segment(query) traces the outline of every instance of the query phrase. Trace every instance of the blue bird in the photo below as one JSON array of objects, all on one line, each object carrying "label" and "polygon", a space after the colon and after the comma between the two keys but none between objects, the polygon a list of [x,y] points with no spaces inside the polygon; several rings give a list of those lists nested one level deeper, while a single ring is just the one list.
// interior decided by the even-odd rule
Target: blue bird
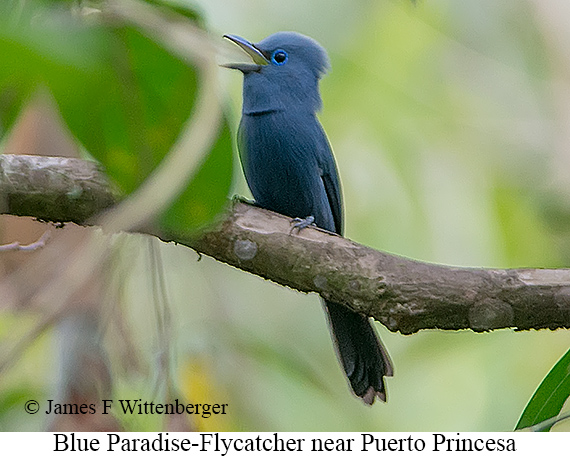
[{"label": "blue bird", "polygon": [[[251,58],[254,63],[231,63],[224,66],[242,71],[244,76],[242,116],[238,132],[238,146],[245,177],[257,205],[298,220],[296,226],[302,229],[314,221],[317,226],[342,235],[343,229],[343,213],[340,183],[335,161],[326,135],[316,115],[322,104],[318,86],[320,79],[329,67],[329,60],[325,50],[313,39],[295,32],[278,32],[255,44],[235,35],[223,35],[242,48]],[[339,358],[354,393],[368,404],[372,404],[377,397],[386,402],[386,393],[383,377],[393,375],[391,362],[367,317],[357,313],[341,304],[323,300]]]}]

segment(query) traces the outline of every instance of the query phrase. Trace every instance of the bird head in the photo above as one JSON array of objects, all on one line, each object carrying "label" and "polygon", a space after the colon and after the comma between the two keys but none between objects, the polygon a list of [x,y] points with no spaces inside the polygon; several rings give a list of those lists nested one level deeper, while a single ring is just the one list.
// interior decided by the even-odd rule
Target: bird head
[{"label": "bird head", "polygon": [[313,39],[295,32],[278,32],[267,37],[261,41],[254,44],[238,36],[232,35],[223,36],[241,47],[252,58],[252,63],[235,63],[225,64],[224,67],[240,70],[244,75],[244,114],[293,109],[300,109],[315,112],[320,109],[321,101],[318,89],[318,81],[329,67],[329,60],[325,50]]}]

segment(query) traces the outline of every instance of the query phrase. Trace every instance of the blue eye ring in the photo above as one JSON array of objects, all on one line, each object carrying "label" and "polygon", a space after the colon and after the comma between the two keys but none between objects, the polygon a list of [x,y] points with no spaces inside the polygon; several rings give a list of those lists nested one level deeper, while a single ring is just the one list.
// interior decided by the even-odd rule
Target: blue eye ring
[{"label": "blue eye ring", "polygon": [[288,55],[287,52],[281,49],[278,49],[273,52],[271,56],[271,60],[274,64],[278,65],[282,65],[286,63],[288,59]]}]

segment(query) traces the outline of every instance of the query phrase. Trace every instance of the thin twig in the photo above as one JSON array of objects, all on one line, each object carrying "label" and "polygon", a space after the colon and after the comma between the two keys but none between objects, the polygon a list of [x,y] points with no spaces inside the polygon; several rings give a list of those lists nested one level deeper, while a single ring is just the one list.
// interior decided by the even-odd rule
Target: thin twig
[{"label": "thin twig", "polygon": [[15,251],[34,251],[44,247],[51,236],[51,232],[47,229],[41,236],[38,240],[30,244],[24,245],[17,241],[11,243],[0,245],[0,252]]}]

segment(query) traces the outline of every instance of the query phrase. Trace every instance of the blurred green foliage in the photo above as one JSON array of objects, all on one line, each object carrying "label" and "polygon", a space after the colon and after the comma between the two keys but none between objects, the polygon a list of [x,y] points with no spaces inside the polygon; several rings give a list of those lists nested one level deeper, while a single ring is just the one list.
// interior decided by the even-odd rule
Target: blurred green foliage
[{"label": "blurred green foliage", "polygon": [[[570,17],[553,4],[515,0],[426,0],[414,3],[397,0],[238,1],[207,0],[169,2],[202,11],[213,37],[235,32],[255,42],[277,30],[295,30],[314,37],[329,50],[333,70],[321,83],[324,106],[321,118],[335,151],[343,184],[349,237],[369,246],[428,261],[478,267],[561,267],[570,264],[570,202],[568,111],[564,101],[569,89],[564,43],[570,43],[552,18]],[[536,387],[570,343],[565,331],[517,332],[506,330],[489,333],[426,331],[411,336],[391,335],[379,327],[395,365],[395,376],[388,381],[388,404],[366,408],[350,394],[336,360],[317,297],[300,295],[205,258],[197,263],[195,253],[177,246],[160,245],[176,339],[170,348],[179,360],[211,364],[200,371],[200,382],[219,386],[230,406],[228,422],[237,430],[328,431],[491,431],[512,429]],[[84,27],[68,16],[55,21],[34,21],[34,28],[13,28],[13,14],[0,17],[0,115],[0,125],[7,129],[39,82],[51,89],[72,132],[92,155],[103,162],[124,191],[132,191],[169,150],[192,109],[197,81],[196,73],[133,28]],[[115,370],[117,398],[154,398],[160,368],[152,363],[163,348],[155,319],[149,253],[132,237],[111,272],[123,278],[120,296],[132,337],[147,364],[134,381],[119,367]],[[234,109],[233,122],[224,124],[215,147],[178,201],[163,214],[165,228],[191,230],[210,221],[225,200],[233,174],[239,175],[234,192],[248,195],[242,176],[234,170],[230,146],[239,111],[241,79],[238,74],[219,70]],[[55,380],[44,359],[57,358],[48,345],[32,348],[3,382],[0,398],[0,430],[17,430],[26,419],[15,397],[51,398]],[[182,371],[178,380],[187,398],[199,397],[192,374]],[[10,316],[0,317],[0,336],[29,325]],[[150,419],[126,423],[133,430],[160,427]],[[222,49],[221,61],[229,61],[235,55]],[[200,425],[208,431],[208,419]]]},{"label": "blurred green foliage", "polygon": [[[90,155],[103,164],[108,175],[124,194],[132,193],[156,168],[173,146],[193,110],[198,88],[198,71],[132,26],[110,21],[88,21],[68,9],[48,7],[39,2],[25,1],[20,8],[0,17],[0,129],[9,130],[21,108],[39,89],[47,89],[53,95],[63,118],[72,133]],[[172,207],[167,210],[163,225],[179,233],[191,232],[209,222],[224,206],[232,177],[232,155],[229,129],[226,125],[217,144],[199,172]],[[204,190],[204,183],[211,179],[213,192]],[[193,20],[199,16],[194,13],[185,15]]]},{"label": "blurred green foliage", "polygon": [[194,233],[208,225],[226,204],[231,185],[233,173],[232,133],[226,121],[225,121],[213,146],[194,178],[179,197],[163,215],[161,219],[161,226],[166,233]]}]

